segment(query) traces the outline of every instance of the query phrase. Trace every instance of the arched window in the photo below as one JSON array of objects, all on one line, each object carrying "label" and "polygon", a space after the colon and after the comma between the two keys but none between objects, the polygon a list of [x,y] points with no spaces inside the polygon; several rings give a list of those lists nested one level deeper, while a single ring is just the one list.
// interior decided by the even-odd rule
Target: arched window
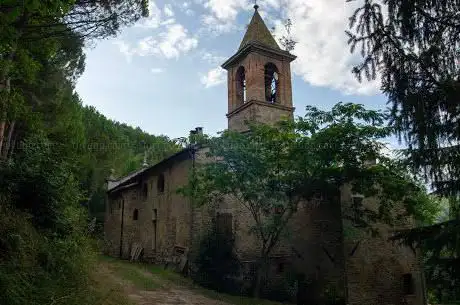
[{"label": "arched window", "polygon": [[145,183],[143,184],[142,195],[144,200],[146,200],[148,196],[148,187],[147,183]]},{"label": "arched window", "polygon": [[161,173],[158,177],[157,184],[157,189],[158,193],[163,193],[165,188],[165,181],[164,174]]},{"label": "arched window", "polygon": [[138,209],[134,209],[133,216],[133,220],[138,220],[138,215],[139,217],[138,213],[139,215]]},{"label": "arched window", "polygon": [[264,69],[265,81],[265,95],[266,101],[270,102],[271,103],[275,103],[279,101],[279,73],[277,68],[273,63],[269,63],[267,64],[266,64]]},{"label": "arched window", "polygon": [[236,76],[236,80],[237,82],[236,87],[238,105],[240,105],[246,102],[247,102],[247,90],[245,72],[245,68],[242,66],[238,68]]}]

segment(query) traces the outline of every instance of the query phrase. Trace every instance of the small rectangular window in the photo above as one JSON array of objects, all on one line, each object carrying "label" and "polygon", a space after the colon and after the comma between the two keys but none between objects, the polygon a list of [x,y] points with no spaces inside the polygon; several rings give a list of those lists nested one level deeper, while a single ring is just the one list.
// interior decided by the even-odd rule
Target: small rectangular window
[{"label": "small rectangular window", "polygon": [[228,213],[218,213],[217,216],[216,227],[218,234],[221,234],[221,236],[231,237],[232,235],[232,224],[233,220],[232,218],[232,214]]},{"label": "small rectangular window", "polygon": [[283,262],[279,262],[281,263],[278,263],[277,268],[277,273],[283,273],[285,269],[285,266]]},{"label": "small rectangular window", "polygon": [[356,223],[360,223],[363,219],[363,202],[364,196],[359,194],[354,194],[356,195],[352,195],[352,208],[353,218]]},{"label": "small rectangular window", "polygon": [[414,293],[414,286],[412,274],[408,273],[403,275],[403,291],[405,295],[413,295]]}]

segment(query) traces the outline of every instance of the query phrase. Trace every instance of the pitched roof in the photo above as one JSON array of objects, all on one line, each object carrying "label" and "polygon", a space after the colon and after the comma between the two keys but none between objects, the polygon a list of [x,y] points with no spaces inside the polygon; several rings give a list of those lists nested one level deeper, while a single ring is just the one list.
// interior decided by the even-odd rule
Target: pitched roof
[{"label": "pitched roof", "polygon": [[133,182],[135,182],[138,177],[143,174],[154,169],[159,166],[175,159],[186,152],[188,157],[188,152],[192,151],[196,151],[201,146],[197,145],[191,145],[187,147],[166,158],[151,166],[144,168],[140,169],[129,174],[116,180],[107,180],[107,192],[109,193],[125,188],[123,187],[134,185]]},{"label": "pitched roof", "polygon": [[118,186],[122,185],[129,180],[134,177],[135,177],[145,171],[148,168],[142,168],[142,169],[132,172],[125,176],[120,178],[117,180],[108,180],[107,183],[107,191],[111,191],[118,187]]},{"label": "pitched roof", "polygon": [[255,6],[255,11],[246,32],[240,45],[239,50],[240,50],[250,43],[257,43],[276,50],[281,50],[279,46],[267,27],[263,20],[258,11],[258,6]]}]

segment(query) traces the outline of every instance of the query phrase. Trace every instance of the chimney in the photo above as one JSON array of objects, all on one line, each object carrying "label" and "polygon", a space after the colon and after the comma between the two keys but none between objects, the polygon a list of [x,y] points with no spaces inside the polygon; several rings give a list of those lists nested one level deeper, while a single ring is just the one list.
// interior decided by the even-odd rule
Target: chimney
[{"label": "chimney", "polygon": [[111,169],[111,173],[107,179],[106,180],[105,187],[107,191],[113,187],[116,183],[117,179],[115,177],[115,170],[113,169]]},{"label": "chimney", "polygon": [[196,136],[197,132],[196,129],[194,130],[190,130],[189,139],[189,144],[192,145],[196,144]]},{"label": "chimney", "polygon": [[364,165],[367,167],[373,166],[377,164],[377,159],[375,158],[368,158],[368,159],[364,161]]},{"label": "chimney", "polygon": [[197,139],[202,136],[203,136],[203,127],[196,127],[195,130],[191,130],[190,133],[189,140],[191,145],[197,144]]},{"label": "chimney", "polygon": [[110,174],[107,180],[110,181],[117,181],[117,179],[115,177],[115,171],[116,170],[112,169],[110,170]]},{"label": "chimney", "polygon": [[147,158],[147,151],[144,152],[144,157],[142,165],[142,168],[146,168],[148,167]]}]

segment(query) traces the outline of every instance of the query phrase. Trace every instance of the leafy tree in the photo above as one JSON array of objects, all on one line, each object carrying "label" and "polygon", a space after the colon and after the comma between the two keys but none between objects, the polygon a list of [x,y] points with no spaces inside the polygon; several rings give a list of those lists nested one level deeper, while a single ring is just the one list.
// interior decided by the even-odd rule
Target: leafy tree
[{"label": "leafy tree", "polygon": [[115,176],[120,177],[141,168],[145,155],[147,158],[147,164],[152,165],[171,155],[179,150],[179,146],[175,144],[167,136],[154,136],[147,133],[138,128],[134,128],[108,119],[93,107],[89,106],[81,109],[82,113],[82,123],[84,126],[84,135],[85,141],[82,148],[83,154],[80,165],[82,186],[85,191],[86,198],[85,204],[94,216],[97,216],[98,220],[102,222],[105,210],[104,204],[105,192],[105,180],[110,176],[113,169]]},{"label": "leafy tree", "polygon": [[[403,204],[409,212],[416,209],[423,191],[416,183],[404,174],[404,169],[398,164],[385,157],[382,152],[383,145],[380,141],[391,133],[391,129],[385,126],[385,113],[365,109],[360,105],[339,103],[330,111],[322,111],[314,107],[307,107],[307,114],[295,122],[283,122],[278,126],[252,125],[249,133],[241,133],[226,131],[219,137],[210,140],[208,157],[210,161],[196,168],[187,187],[181,190],[199,204],[213,204],[221,198],[232,199],[252,217],[252,231],[259,244],[257,276],[254,294],[258,296],[268,265],[268,259],[273,250],[288,231],[288,225],[300,202],[307,202],[319,195],[325,199],[338,204],[341,186],[351,183],[354,192],[363,193],[366,197],[377,196],[381,203],[377,212],[361,207],[363,214],[358,220],[349,215],[355,226],[366,226],[368,230],[375,231],[372,223],[378,220],[395,224],[398,217],[404,217],[409,215],[394,215],[392,207]],[[380,163],[370,167],[367,161],[379,159]]]},{"label": "leafy tree", "polygon": [[[460,197],[460,126],[459,122],[460,112],[460,3],[455,0],[434,1],[414,0],[359,0],[360,5],[350,19],[349,41],[352,52],[358,47],[363,58],[362,62],[353,69],[359,80],[364,76],[370,79],[380,74],[383,94],[387,95],[391,110],[391,123],[400,138],[405,140],[407,147],[405,154],[413,172],[417,174],[422,172],[436,193],[456,203]],[[408,242],[414,242],[423,237],[428,239],[425,243],[435,248],[426,249],[431,257],[429,264],[436,264],[441,268],[446,265],[440,255],[437,263],[435,256],[446,252],[451,252],[448,270],[443,274],[452,274],[451,281],[458,281],[460,272],[451,269],[460,270],[458,243],[447,242],[460,239],[460,215],[453,215],[449,223],[424,229],[419,238],[407,238]],[[437,238],[441,234],[446,238]],[[427,234],[431,229],[433,234]]]},{"label": "leafy tree", "polygon": [[[175,151],[178,147],[165,136],[157,137],[120,123],[109,120],[92,108],[83,106],[74,86],[85,67],[83,47],[94,40],[115,35],[121,27],[132,23],[147,13],[145,0],[46,1],[32,0],[5,0],[0,3],[0,263],[0,304],[97,304],[104,296],[95,295],[90,283],[90,275],[94,258],[94,247],[89,237],[94,231],[88,224],[88,216],[97,216],[104,206],[104,183],[112,168],[120,175],[125,174],[129,163],[137,169],[141,164],[140,157],[147,149],[149,161],[154,162]],[[82,203],[90,208],[86,210],[82,208]],[[140,145],[141,140],[148,145]]]},{"label": "leafy tree", "polygon": [[[6,155],[2,152],[5,133],[12,134],[16,125],[15,112],[17,105],[26,99],[21,84],[32,84],[36,82],[38,74],[45,63],[56,61],[64,62],[63,73],[74,80],[83,71],[82,50],[83,43],[98,38],[103,38],[115,35],[122,26],[131,24],[140,18],[148,14],[147,0],[77,1],[49,1],[27,0],[17,1],[7,0],[0,3],[0,25],[2,29],[0,36],[0,155]],[[72,51],[81,53],[79,57],[74,56]],[[71,54],[71,59],[65,56]]]},{"label": "leafy tree", "polygon": [[234,250],[234,241],[233,236],[226,236],[219,232],[214,224],[209,231],[202,238],[197,252],[194,258],[194,264],[197,270],[192,275],[193,280],[205,287],[219,291],[229,293],[237,293],[239,289],[236,288],[235,278],[239,275],[239,270],[240,264]]}]

